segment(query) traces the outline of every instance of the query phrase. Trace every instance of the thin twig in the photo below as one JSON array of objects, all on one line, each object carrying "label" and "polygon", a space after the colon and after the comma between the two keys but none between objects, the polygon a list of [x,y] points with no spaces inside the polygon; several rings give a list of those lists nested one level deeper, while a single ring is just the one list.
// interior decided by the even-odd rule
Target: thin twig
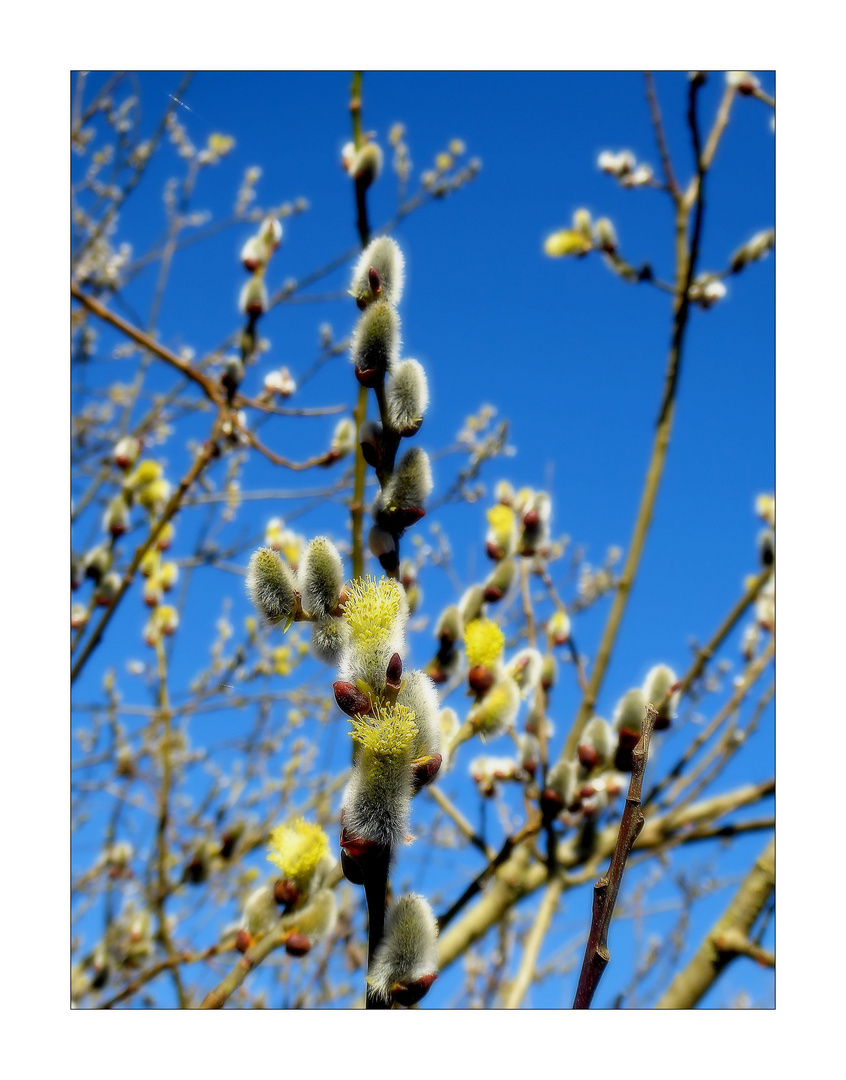
[{"label": "thin twig", "polygon": [[640,803],[643,777],[647,761],[649,744],[657,712],[653,704],[648,704],[640,738],[633,751],[633,769],[617,841],[608,872],[594,885],[594,892],[591,927],[573,1006],[574,1009],[588,1009],[610,957],[607,945],[607,935],[628,856],[644,824]]}]

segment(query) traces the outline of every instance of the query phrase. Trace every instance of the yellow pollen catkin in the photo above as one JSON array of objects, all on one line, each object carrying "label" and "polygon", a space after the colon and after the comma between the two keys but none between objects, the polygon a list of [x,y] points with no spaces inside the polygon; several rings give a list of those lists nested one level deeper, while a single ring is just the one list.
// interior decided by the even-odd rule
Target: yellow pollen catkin
[{"label": "yellow pollen catkin", "polygon": [[353,640],[359,645],[371,645],[376,647],[387,644],[390,639],[402,602],[399,583],[391,579],[377,580],[370,576],[352,581],[348,588],[348,597],[344,611],[344,617],[350,629]]},{"label": "yellow pollen catkin", "polygon": [[515,513],[511,507],[500,504],[487,509],[487,517],[497,544],[502,548],[507,548],[514,529]]},{"label": "yellow pollen catkin", "polygon": [[271,832],[267,859],[280,868],[286,879],[294,882],[301,891],[305,890],[316,868],[329,851],[329,844],[327,835],[318,825],[298,819],[290,823],[278,826]]},{"label": "yellow pollen catkin", "polygon": [[476,619],[469,623],[464,632],[464,642],[468,664],[472,667],[481,666],[492,668],[501,657],[504,647],[504,635],[500,628],[493,621],[486,619]]},{"label": "yellow pollen catkin", "polygon": [[351,731],[353,740],[379,758],[393,758],[400,757],[406,753],[419,732],[413,712],[403,705],[380,705],[375,703],[372,716],[355,716],[351,718]]}]

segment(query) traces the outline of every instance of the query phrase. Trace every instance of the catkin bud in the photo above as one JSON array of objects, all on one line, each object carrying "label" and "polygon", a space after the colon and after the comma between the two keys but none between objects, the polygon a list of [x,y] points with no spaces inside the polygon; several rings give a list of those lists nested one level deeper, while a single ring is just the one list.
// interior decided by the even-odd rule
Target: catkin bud
[{"label": "catkin bud", "polygon": [[378,297],[393,305],[397,305],[401,298],[404,282],[404,257],[398,244],[391,237],[382,236],[374,239],[362,253],[356,265],[353,275],[350,292],[358,300],[368,304]]},{"label": "catkin bud", "polygon": [[395,536],[386,529],[373,525],[370,530],[368,536],[368,546],[370,551],[378,560],[382,568],[388,572],[395,570],[399,562],[396,540]]},{"label": "catkin bud", "polygon": [[344,580],[343,566],[340,555],[332,542],[325,537],[317,537],[310,541],[302,557],[298,568],[297,583],[304,611],[320,620],[330,616],[337,606]]},{"label": "catkin bud", "polygon": [[514,681],[524,696],[535,688],[539,681],[543,661],[539,652],[532,648],[523,648],[509,662],[506,667],[506,672]]},{"label": "catkin bud", "polygon": [[378,469],[381,463],[382,451],[382,439],[383,429],[382,424],[377,421],[370,420],[363,423],[359,429],[358,437],[364,459],[373,469]]},{"label": "catkin bud", "polygon": [[443,644],[454,644],[461,638],[463,623],[458,606],[450,605],[440,614],[435,630],[435,637]]},{"label": "catkin bud", "polygon": [[670,726],[671,722],[675,715],[675,710],[678,703],[678,694],[673,692],[677,683],[677,678],[673,670],[666,665],[657,665],[648,672],[643,687],[643,693],[646,701],[654,705],[658,714],[654,724],[654,730],[663,730]]},{"label": "catkin bud", "polygon": [[369,306],[362,314],[357,323],[352,336],[351,355],[357,380],[364,386],[373,387],[383,380],[396,361],[400,346],[400,320],[395,308],[382,299]]},{"label": "catkin bud", "polygon": [[131,436],[125,436],[118,441],[113,450],[113,459],[116,465],[121,469],[125,470],[134,465],[140,453],[141,448],[141,444],[140,440]]},{"label": "catkin bud", "polygon": [[262,276],[255,275],[246,281],[241,291],[239,299],[239,309],[241,313],[255,316],[263,314],[267,310],[268,300],[267,292]]},{"label": "catkin bud", "polygon": [[517,735],[517,741],[519,752],[519,759],[520,767],[529,775],[534,776],[540,759],[540,745],[538,740],[535,736],[528,733],[522,733]]},{"label": "catkin bud", "polygon": [[618,244],[616,233],[610,220],[606,218],[601,218],[596,223],[596,240],[599,247],[604,251],[611,253],[616,251]]},{"label": "catkin bud", "polygon": [[254,890],[246,900],[243,915],[244,922],[247,932],[254,937],[268,932],[279,919],[279,912],[274,897],[272,888],[262,885]]},{"label": "catkin bud", "polygon": [[[286,950],[292,955],[302,955],[331,934],[337,922],[337,902],[333,889],[323,888],[315,892],[304,907],[289,915],[284,916],[283,925],[293,924],[294,930],[286,943]],[[304,938],[308,948],[303,949],[303,943],[293,935]],[[288,948],[293,936],[294,948]]]},{"label": "catkin bud", "polygon": [[251,558],[247,575],[247,590],[252,602],[268,623],[275,624],[284,619],[292,620],[297,610],[297,596],[294,576],[290,568],[277,552],[270,548],[263,547],[254,552]]},{"label": "catkin bud", "polygon": [[556,683],[558,670],[556,659],[552,653],[548,653],[544,656],[541,671],[540,682],[544,691],[549,692]]},{"label": "catkin bud", "polygon": [[424,506],[433,486],[430,462],[426,452],[414,446],[404,454],[384,489],[376,515],[377,524],[386,528],[403,530],[418,521],[425,513]]},{"label": "catkin bud", "polygon": [[482,700],[476,704],[470,712],[468,719],[473,728],[483,739],[494,738],[512,726],[519,710],[520,702],[520,693],[514,681],[506,676],[502,676],[491,688]]},{"label": "catkin bud", "polygon": [[380,174],[383,160],[383,153],[380,147],[375,142],[366,142],[353,156],[348,169],[351,176],[365,188],[369,187]]},{"label": "catkin bud", "polygon": [[387,913],[383,938],[374,955],[368,972],[367,981],[374,995],[386,1002],[392,1001],[405,1006],[416,1004],[428,991],[438,974],[437,924],[430,905],[421,895],[405,894],[394,901]]},{"label": "catkin bud", "polygon": [[395,364],[385,386],[387,406],[387,417],[390,427],[399,434],[408,437],[415,435],[420,428],[429,400],[428,384],[424,368],[417,360],[407,359]]},{"label": "catkin bud", "polygon": [[481,616],[484,594],[483,589],[480,585],[474,584],[467,589],[462,596],[458,604],[460,615],[465,626]]},{"label": "catkin bud", "polygon": [[516,573],[516,561],[512,558],[504,558],[497,565],[485,583],[484,588],[484,600],[493,603],[500,601],[507,593],[514,581]]},{"label": "catkin bud", "polygon": [[569,640],[571,628],[570,620],[565,610],[559,609],[550,617],[547,627],[547,633],[550,646],[559,646],[565,644]]},{"label": "catkin bud", "polygon": [[559,762],[552,766],[547,775],[547,782],[546,787],[541,797],[541,805],[546,817],[551,818],[556,816],[563,809],[574,809],[578,807],[579,801],[579,788],[578,763],[572,759],[564,762]]},{"label": "catkin bud", "polygon": [[129,508],[123,495],[119,493],[109,504],[103,519],[103,528],[116,538],[126,532],[129,526]]},{"label": "catkin bud", "polygon": [[758,538],[758,547],[759,555],[762,565],[766,567],[772,565],[775,557],[774,552],[774,532],[770,527],[760,532]]},{"label": "catkin bud", "polygon": [[580,739],[578,749],[578,757],[580,762],[585,768],[592,769],[597,767],[601,768],[613,762],[617,741],[617,734],[611,725],[603,719],[595,715],[587,724]]}]

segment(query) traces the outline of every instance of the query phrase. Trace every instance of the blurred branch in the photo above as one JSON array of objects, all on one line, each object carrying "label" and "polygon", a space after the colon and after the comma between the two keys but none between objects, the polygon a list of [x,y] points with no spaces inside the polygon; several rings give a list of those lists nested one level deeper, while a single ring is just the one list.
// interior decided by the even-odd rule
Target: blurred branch
[{"label": "blurred branch", "polygon": [[685,969],[679,973],[657,1004],[658,1009],[691,1009],[697,1005],[731,961],[738,955],[748,955],[773,967],[774,961],[770,954],[751,945],[747,938],[753,925],[772,894],[775,882],[775,841],[773,837],[743,883],[724,914],[708,934],[699,950]]}]

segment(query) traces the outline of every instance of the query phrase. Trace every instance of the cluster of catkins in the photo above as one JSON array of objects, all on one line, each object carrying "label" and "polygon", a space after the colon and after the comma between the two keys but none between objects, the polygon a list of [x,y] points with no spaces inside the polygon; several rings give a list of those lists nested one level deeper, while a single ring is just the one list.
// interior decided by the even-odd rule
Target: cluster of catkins
[{"label": "cluster of catkins", "polygon": [[[506,596],[517,578],[519,557],[544,560],[550,549],[550,534],[551,502],[547,492],[524,489],[515,493],[511,485],[503,481],[496,488],[497,503],[487,511],[489,527],[486,539],[486,554],[496,565],[484,581],[468,587],[458,604],[446,607],[436,623],[435,636],[438,643],[437,652],[425,669],[435,683],[444,683],[457,674],[461,666],[462,658],[458,645],[470,623],[482,614],[484,604],[497,604]],[[414,577],[409,567],[409,582],[414,584]]]},{"label": "cluster of catkins", "polygon": [[[289,626],[295,619],[312,621],[312,646],[318,658],[337,667],[339,679],[332,685],[338,707],[349,717],[354,748],[353,770],[342,799],[340,846],[342,870],[349,881],[361,885],[386,872],[398,847],[408,842],[411,799],[440,769],[441,716],[437,689],[422,671],[404,670],[405,632],[409,609],[404,585],[393,578],[359,578],[345,585],[341,555],[326,537],[311,539],[300,554],[296,572],[277,550],[264,546],[253,554],[246,579],[250,598],[268,623]],[[365,460],[374,468],[381,488],[374,502],[370,547],[386,571],[397,572],[399,537],[421,516],[432,482],[426,453],[412,448],[395,464],[399,442],[419,430],[428,396],[424,371],[416,360],[399,360],[399,318],[395,309],[403,284],[403,257],[395,242],[383,236],[366,248],[355,270],[351,290],[362,313],[352,339],[352,360],[359,383],[375,390],[381,421],[365,423],[359,435]],[[369,991],[385,1003],[414,1004],[426,993],[437,975],[437,925],[429,904],[415,893],[395,899],[387,912],[384,936],[375,951],[368,974]],[[255,902],[270,912],[265,890]]]},{"label": "cluster of catkins", "polygon": [[337,904],[334,891],[326,884],[335,862],[329,854],[329,838],[318,825],[299,819],[279,826],[271,832],[267,859],[277,867],[278,875],[268,883],[258,887],[246,898],[239,926],[233,927],[236,948],[245,953],[257,938],[272,932],[282,934],[287,954],[296,957],[303,957],[317,944],[331,934],[337,922]]},{"label": "cluster of catkins", "polygon": [[[110,607],[121,586],[123,576],[114,566],[115,544],[130,529],[132,509],[137,505],[146,512],[149,526],[153,527],[170,499],[172,490],[170,482],[165,478],[161,464],[151,459],[140,459],[142,441],[134,436],[124,436],[114,445],[111,458],[123,475],[119,490],[108,503],[102,521],[103,531],[108,534],[108,540],[95,546],[81,558],[72,558],[72,589],[77,590],[85,577],[94,581],[93,602],[99,606]],[[154,544],[146,553],[139,567],[145,580],[143,595],[144,602],[152,611],[144,630],[144,640],[153,647],[163,636],[174,633],[178,624],[178,614],[175,608],[163,602],[164,594],[172,589],[178,577],[178,568],[175,562],[163,560],[163,554],[172,544],[175,530],[170,521],[161,529]],[[90,614],[82,604],[73,604],[71,615],[72,627],[79,628],[85,625]]]},{"label": "cluster of catkins", "polygon": [[400,358],[401,326],[397,308],[404,286],[404,257],[394,239],[384,236],[373,240],[361,255],[354,272],[350,290],[361,313],[352,336],[351,353],[355,376],[361,385],[373,389],[379,409],[379,420],[364,421],[358,434],[365,462],[374,469],[380,488],[371,508],[373,523],[369,536],[369,548],[386,571],[395,575],[399,566],[399,540],[405,530],[425,515],[425,501],[432,490],[431,466],[426,452],[416,447],[408,450],[396,461],[401,440],[418,434],[429,400],[427,379],[422,365],[416,359]]},{"label": "cluster of catkins", "polygon": [[[329,540],[320,536],[310,541],[301,555],[296,574],[278,551],[261,547],[252,558],[246,583],[252,600],[267,622],[289,624],[296,619],[311,620],[314,651],[321,660],[337,665],[339,677],[332,687],[338,706],[350,719],[355,750],[353,770],[343,797],[341,817],[341,865],[346,877],[357,885],[388,865],[397,848],[409,841],[409,819],[412,796],[435,777],[441,765],[440,742],[441,721],[438,694],[433,682],[420,671],[403,670],[408,606],[403,585],[394,579],[365,577],[345,584],[340,554]],[[385,935],[367,977],[372,991],[387,1001],[410,1004],[422,997],[437,974],[436,925],[430,907],[422,897],[412,896],[395,901],[388,913]],[[255,899],[268,918],[273,909],[266,890]]]},{"label": "cluster of catkins", "polygon": [[654,705],[657,714],[654,726],[655,731],[666,730],[671,724],[678,702],[678,680],[671,668],[662,664],[654,667],[649,671],[641,687],[632,688],[623,695],[616,706],[611,723],[598,716],[593,716],[586,725],[579,741],[575,758],[560,760],[550,768],[541,797],[541,808],[547,822],[560,818],[568,826],[596,818],[608,806],[611,799],[623,790],[624,782],[621,774],[633,771],[632,753],[640,738],[648,703]]}]

